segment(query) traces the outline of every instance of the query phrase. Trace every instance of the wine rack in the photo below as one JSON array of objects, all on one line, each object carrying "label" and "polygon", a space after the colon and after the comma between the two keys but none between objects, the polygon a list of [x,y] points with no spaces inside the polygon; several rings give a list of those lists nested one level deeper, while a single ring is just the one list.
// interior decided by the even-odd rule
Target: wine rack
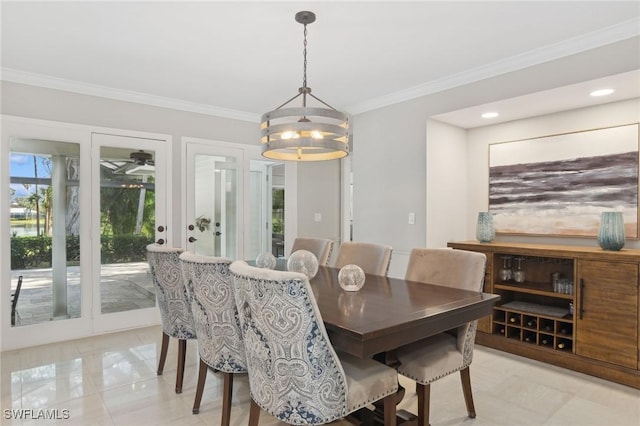
[{"label": "wine rack", "polygon": [[503,305],[498,307],[494,307],[493,322],[493,334],[513,340],[549,349],[572,352],[573,348],[573,321],[570,315],[560,318],[538,315],[530,312],[514,310],[506,308]]}]

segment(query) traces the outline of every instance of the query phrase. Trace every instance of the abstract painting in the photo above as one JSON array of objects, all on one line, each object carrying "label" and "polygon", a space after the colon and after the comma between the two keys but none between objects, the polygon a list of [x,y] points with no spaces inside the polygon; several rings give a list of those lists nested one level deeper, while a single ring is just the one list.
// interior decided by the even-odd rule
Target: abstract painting
[{"label": "abstract painting", "polygon": [[638,238],[638,158],[639,128],[638,123],[627,125],[509,142],[490,144],[489,149],[489,210],[493,213],[496,232],[506,234],[548,235],[593,237],[598,235],[601,212],[606,211],[622,211],[624,217],[626,238]]}]

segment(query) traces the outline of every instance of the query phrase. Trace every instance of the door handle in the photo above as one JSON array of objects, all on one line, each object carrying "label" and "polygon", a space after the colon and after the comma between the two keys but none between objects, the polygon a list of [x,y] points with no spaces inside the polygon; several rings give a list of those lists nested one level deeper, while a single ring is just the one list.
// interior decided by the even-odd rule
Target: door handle
[{"label": "door handle", "polygon": [[583,319],[584,309],[584,299],[585,285],[584,280],[582,277],[580,280],[580,302],[579,319],[581,320]]},{"label": "door handle", "polygon": [[188,225],[187,229],[191,231],[192,231],[196,228],[195,227],[193,224],[189,224],[191,225]]},{"label": "door handle", "polygon": [[163,245],[165,242],[165,240],[163,239],[159,239],[155,242],[159,245]]},{"label": "door handle", "polygon": [[197,242],[197,239],[191,236],[191,237],[188,238],[188,242],[191,243],[195,242],[196,240]]}]

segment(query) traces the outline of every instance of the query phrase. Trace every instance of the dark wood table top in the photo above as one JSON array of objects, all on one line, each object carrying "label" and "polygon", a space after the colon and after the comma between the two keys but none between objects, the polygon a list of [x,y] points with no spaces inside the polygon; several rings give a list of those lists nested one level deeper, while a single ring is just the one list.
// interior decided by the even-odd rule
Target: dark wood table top
[{"label": "dark wood table top", "polygon": [[341,289],[338,280],[339,269],[320,267],[318,273],[310,282],[331,341],[336,349],[363,358],[368,358],[378,353],[390,351],[404,345],[451,329],[490,314],[493,306],[499,299],[499,295],[457,289],[394,278],[367,274],[363,288],[356,292],[347,292]]}]

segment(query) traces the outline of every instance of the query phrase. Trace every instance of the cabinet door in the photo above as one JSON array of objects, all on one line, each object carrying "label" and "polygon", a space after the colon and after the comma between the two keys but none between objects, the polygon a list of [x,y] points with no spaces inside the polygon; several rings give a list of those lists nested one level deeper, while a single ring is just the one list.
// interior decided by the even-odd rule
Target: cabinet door
[{"label": "cabinet door", "polygon": [[576,339],[576,354],[587,357],[635,369],[638,368],[638,264],[595,261],[579,261],[578,266],[579,287],[578,292]]}]

